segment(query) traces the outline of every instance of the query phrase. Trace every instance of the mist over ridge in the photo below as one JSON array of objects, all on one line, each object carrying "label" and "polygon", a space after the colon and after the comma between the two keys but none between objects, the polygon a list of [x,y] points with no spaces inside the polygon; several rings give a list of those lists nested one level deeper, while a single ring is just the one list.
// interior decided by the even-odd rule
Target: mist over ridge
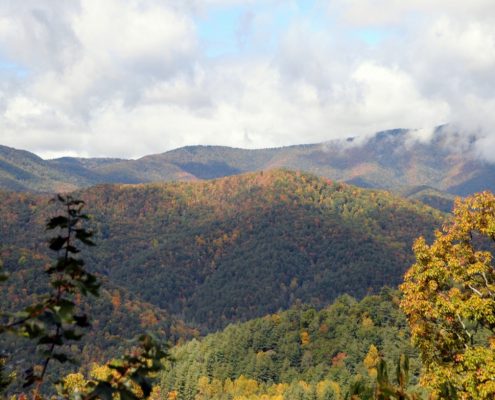
[{"label": "mist over ridge", "polygon": [[431,130],[422,129],[416,130],[398,129],[379,132],[374,135],[331,140],[322,143],[260,149],[245,149],[222,146],[188,146],[131,160],[116,158],[85,158],[65,157],[46,161],[31,153],[0,146],[0,187],[8,190],[48,192],[68,191],[101,183],[138,183],[168,181],[189,181],[219,178],[248,172],[281,168],[306,171],[328,178],[370,188],[380,188],[402,193],[417,187],[431,188],[455,195],[465,195],[478,191],[495,189],[495,165],[486,156],[489,152],[484,146],[484,138],[478,133],[467,134],[460,132],[450,125],[443,125]]}]

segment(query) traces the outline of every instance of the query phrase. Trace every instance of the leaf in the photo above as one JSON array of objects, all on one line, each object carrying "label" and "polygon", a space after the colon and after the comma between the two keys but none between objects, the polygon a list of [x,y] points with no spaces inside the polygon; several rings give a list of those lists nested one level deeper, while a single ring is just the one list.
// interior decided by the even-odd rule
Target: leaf
[{"label": "leaf", "polygon": [[48,335],[42,337],[38,340],[38,344],[40,345],[49,344],[53,344],[59,346],[63,345],[63,341],[61,336],[59,335]]},{"label": "leaf", "polygon": [[79,249],[72,245],[68,245],[66,248],[68,252],[75,254],[79,253],[80,251]]},{"label": "leaf", "polygon": [[152,390],[152,386],[150,382],[146,377],[141,374],[133,374],[131,377],[132,380],[138,384],[143,392],[145,398],[148,397]]},{"label": "leaf", "polygon": [[33,319],[25,322],[20,332],[22,336],[26,336],[32,339],[37,338],[44,334],[45,333],[45,329],[44,324],[39,321],[35,319]]},{"label": "leaf", "polygon": [[73,320],[73,313],[75,306],[75,304],[71,301],[66,299],[62,299],[61,301],[60,299],[58,306],[54,307],[57,313],[61,319],[68,322],[72,320]]},{"label": "leaf", "polygon": [[4,282],[5,281],[9,278],[9,274],[5,272],[0,272],[0,282]]},{"label": "leaf", "polygon": [[83,336],[83,334],[79,334],[77,333],[73,330],[65,330],[63,333],[64,338],[68,340],[72,340],[79,341]]},{"label": "leaf", "polygon": [[53,353],[51,357],[61,363],[71,362],[72,360],[72,358],[67,355],[63,353]]},{"label": "leaf", "polygon": [[77,284],[83,294],[86,295],[88,292],[96,297],[100,296],[99,295],[99,289],[101,285],[98,281],[96,277],[96,276],[93,275],[88,273],[86,273],[83,279],[78,280]]},{"label": "leaf", "polygon": [[89,238],[93,237],[93,233],[85,230],[86,229],[77,229],[76,232],[76,239],[80,240],[83,243],[89,246],[95,246],[95,243]]},{"label": "leaf", "polygon": [[72,199],[72,198],[68,201],[68,205],[71,206],[78,206],[83,205],[86,203],[82,200],[78,199]]},{"label": "leaf", "polygon": [[114,390],[110,384],[110,383],[102,381],[100,381],[93,390],[88,396],[88,399],[96,399],[109,400],[113,400],[113,396]]},{"label": "leaf", "polygon": [[62,248],[67,241],[67,237],[61,237],[60,235],[56,237],[49,240],[49,247],[51,250],[58,251]]},{"label": "leaf", "polygon": [[46,225],[46,230],[50,230],[54,229],[58,227],[62,228],[66,228],[68,223],[68,218],[63,216],[57,216],[55,217],[50,219]]},{"label": "leaf", "polygon": [[109,368],[113,369],[117,369],[123,367],[125,365],[123,360],[119,359],[114,359],[108,364]]},{"label": "leaf", "polygon": [[24,382],[22,386],[24,388],[31,386],[32,384],[38,380],[38,378],[34,373],[32,366],[24,371]]},{"label": "leaf", "polygon": [[73,317],[75,321],[77,326],[82,327],[90,327],[91,325],[86,314],[84,314],[82,315]]}]

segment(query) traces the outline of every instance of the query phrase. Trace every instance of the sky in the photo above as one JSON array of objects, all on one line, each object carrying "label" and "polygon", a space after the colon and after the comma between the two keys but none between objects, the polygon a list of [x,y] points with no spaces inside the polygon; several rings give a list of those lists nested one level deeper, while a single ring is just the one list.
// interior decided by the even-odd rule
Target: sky
[{"label": "sky", "polygon": [[427,129],[446,123],[462,134],[476,133],[480,138],[479,152],[491,157],[495,146],[495,3],[491,0],[108,0],[0,0],[0,144],[31,151],[45,158],[64,156],[135,158],[187,145],[207,144],[251,148],[261,148],[320,142],[352,136],[366,136],[378,131],[397,128]]}]

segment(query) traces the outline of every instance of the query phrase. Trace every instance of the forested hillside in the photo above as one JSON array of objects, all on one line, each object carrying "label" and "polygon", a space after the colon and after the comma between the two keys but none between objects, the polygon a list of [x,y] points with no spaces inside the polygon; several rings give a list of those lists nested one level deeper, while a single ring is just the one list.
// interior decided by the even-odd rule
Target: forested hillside
[{"label": "forested hillside", "polygon": [[[206,331],[223,327],[231,321],[245,320],[275,312],[301,302],[323,307],[338,296],[345,293],[360,297],[385,285],[397,285],[412,260],[411,243],[420,234],[430,236],[443,220],[442,214],[421,204],[402,200],[384,192],[365,190],[302,173],[276,170],[226,178],[206,182],[119,186],[97,186],[75,194],[87,202],[97,245],[86,257],[88,265],[117,288],[129,290],[140,301],[148,303]],[[44,254],[43,226],[53,207],[48,203],[49,197],[3,192],[0,196],[0,221],[1,257],[10,252],[9,270],[19,270],[32,264],[22,262],[22,250]]]},{"label": "forested hillside", "polygon": [[419,362],[416,354],[410,345],[410,336],[405,318],[398,307],[398,293],[385,288],[380,295],[369,296],[358,302],[348,296],[341,297],[330,306],[319,311],[307,306],[298,306],[284,312],[270,315],[241,324],[229,325],[225,330],[174,348],[172,354],[176,361],[168,366],[161,378],[161,387],[164,397],[171,394],[182,400],[230,399],[235,398],[263,399],[322,400],[344,398],[352,383],[359,382],[372,386],[376,376],[376,363],[380,353],[388,362],[392,378],[395,364],[401,353],[410,356],[411,385],[416,385],[419,372]]},{"label": "forested hillside", "polygon": [[[102,278],[103,287],[99,297],[89,299],[89,305],[84,309],[92,315],[92,328],[79,344],[74,346],[73,350],[82,364],[88,367],[95,361],[101,362],[121,353],[130,346],[128,341],[145,330],[165,338],[172,343],[182,340],[190,339],[199,335],[198,331],[186,325],[178,318],[171,316],[168,312],[142,300],[130,290]],[[51,259],[44,254],[35,252],[31,249],[20,247],[1,245],[1,258],[4,270],[10,272],[8,283],[0,285],[0,309],[4,312],[12,312],[17,311],[34,302],[35,296],[45,294],[48,286],[48,277],[42,271],[53,262],[53,256]],[[16,349],[12,356],[16,359],[29,359],[32,354],[32,347],[28,342],[17,338],[14,344],[12,336],[0,336],[0,346],[4,349]]]},{"label": "forested hillside", "polygon": [[162,162],[155,166],[153,162],[143,164],[135,161],[110,158],[97,158],[89,159],[66,157],[54,160],[44,160],[36,155],[27,151],[19,150],[0,145],[0,188],[14,191],[43,192],[49,193],[66,192],[103,183],[136,183],[154,181],[187,180],[194,180],[194,177],[186,173],[176,166]]},{"label": "forested hillside", "polygon": [[437,190],[427,186],[417,186],[419,187],[409,188],[401,191],[399,194],[403,197],[410,200],[416,200],[421,202],[429,206],[437,209],[442,211],[446,213],[451,213],[453,208],[454,202],[456,196],[448,193]]}]

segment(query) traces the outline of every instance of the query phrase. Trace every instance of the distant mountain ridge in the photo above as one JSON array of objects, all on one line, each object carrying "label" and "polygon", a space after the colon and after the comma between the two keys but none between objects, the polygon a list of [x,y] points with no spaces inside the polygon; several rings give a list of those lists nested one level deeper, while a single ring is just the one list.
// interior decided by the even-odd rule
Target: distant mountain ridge
[{"label": "distant mountain ridge", "polygon": [[145,156],[136,160],[105,158],[77,158],[67,157],[50,160],[44,160],[29,152],[0,146],[0,188],[17,191],[57,192],[68,191],[101,183],[140,183],[166,181],[187,181],[217,178],[249,172],[279,168],[302,170],[335,180],[343,181],[363,187],[387,189],[399,192],[415,191],[415,187],[427,187],[456,195],[464,195],[483,190],[495,190],[495,165],[476,158],[473,154],[475,139],[467,143],[468,148],[458,148],[459,136],[443,126],[436,128],[430,140],[424,142],[417,137],[417,131],[402,129],[379,132],[367,140],[352,139],[331,141],[325,143],[253,150],[216,146],[189,146],[159,154]]}]

